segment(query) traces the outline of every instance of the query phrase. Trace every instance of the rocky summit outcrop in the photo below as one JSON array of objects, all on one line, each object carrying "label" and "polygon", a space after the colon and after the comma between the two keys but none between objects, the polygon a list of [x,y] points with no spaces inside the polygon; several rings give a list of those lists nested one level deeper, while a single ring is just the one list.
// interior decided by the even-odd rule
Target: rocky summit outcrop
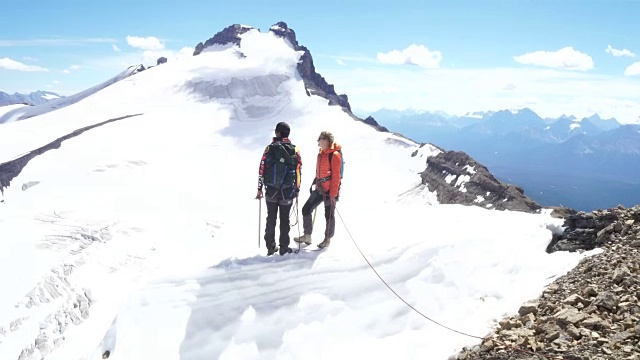
[{"label": "rocky summit outcrop", "polygon": [[207,48],[215,45],[219,45],[223,46],[231,43],[236,45],[240,45],[241,40],[240,35],[244,34],[253,28],[249,26],[237,24],[228,26],[221,31],[217,33],[211,38],[207,40],[203,43],[201,42],[196,45],[193,55],[195,56],[200,54],[203,50]]},{"label": "rocky summit outcrop", "polygon": [[293,47],[297,51],[302,51],[303,53],[298,64],[298,70],[304,81],[308,94],[318,95],[327,99],[330,105],[338,105],[346,109],[351,113],[351,107],[348,101],[347,95],[343,94],[339,95],[336,93],[333,85],[328,83],[320,74],[316,72],[312,57],[310,51],[305,46],[298,44],[294,30],[288,27],[285,22],[278,22],[271,27],[270,31],[276,35],[285,38]]},{"label": "rocky summit outcrop", "polygon": [[[303,52],[297,67],[298,71],[304,82],[306,89],[308,95],[318,95],[328,100],[330,105],[337,105],[342,107],[351,115],[351,107],[345,94],[338,95],[335,91],[334,86],[326,81],[323,76],[316,72],[312,57],[310,51],[304,46],[299,44],[294,30],[288,27],[286,23],[281,21],[273,25],[268,31],[288,41],[295,50]],[[193,56],[198,55],[207,48],[216,45],[224,46],[231,43],[236,45],[241,46],[241,35],[254,28],[246,25],[234,24],[223,29],[205,42],[197,44]]]},{"label": "rocky summit outcrop", "polygon": [[363,120],[363,122],[375,128],[379,131],[384,132],[388,132],[388,129],[385,127],[379,124],[372,116],[369,116]]},{"label": "rocky summit outcrop", "polygon": [[539,204],[527,197],[522,189],[513,185],[503,183],[495,178],[486,167],[477,162],[464,152],[452,151],[444,151],[434,156],[430,156],[427,160],[427,169],[421,173],[422,183],[428,186],[429,191],[436,192],[439,204],[452,204],[475,205],[498,210],[512,210],[530,212],[536,212],[542,208]]},{"label": "rocky summit outcrop", "polygon": [[[555,245],[570,239],[568,248],[561,244],[556,251],[601,248],[602,252],[583,259],[575,268],[546,287],[539,298],[527,302],[518,309],[518,313],[499,322],[499,327],[480,344],[463,350],[452,358],[468,360],[487,359],[542,359],[541,355],[556,359],[605,360],[640,359],[640,206],[629,208],[618,208],[571,215],[565,219],[565,233]],[[539,354],[533,355],[518,351],[514,347]]]}]

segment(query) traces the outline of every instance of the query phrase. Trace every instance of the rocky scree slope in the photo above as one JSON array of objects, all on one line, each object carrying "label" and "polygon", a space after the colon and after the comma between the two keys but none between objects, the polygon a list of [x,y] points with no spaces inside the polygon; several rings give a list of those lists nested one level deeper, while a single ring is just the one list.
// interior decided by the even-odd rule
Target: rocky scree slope
[{"label": "rocky scree slope", "polygon": [[[463,350],[451,359],[475,360],[480,359],[541,359],[545,358],[583,360],[624,360],[640,359],[640,206],[629,208],[619,207],[611,209],[582,212],[565,217],[565,233],[554,238],[547,251],[582,251],[601,247],[602,252],[584,259],[573,270],[549,284],[539,297],[523,304],[516,315],[501,320],[498,327],[480,344]],[[540,355],[529,354],[517,351],[514,346]]]}]

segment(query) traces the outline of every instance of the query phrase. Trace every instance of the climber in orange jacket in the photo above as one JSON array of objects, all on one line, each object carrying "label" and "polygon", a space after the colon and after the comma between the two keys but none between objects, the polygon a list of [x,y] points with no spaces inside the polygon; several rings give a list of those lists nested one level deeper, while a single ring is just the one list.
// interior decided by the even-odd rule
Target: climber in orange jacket
[{"label": "climber in orange jacket", "polygon": [[341,146],[334,142],[334,136],[330,132],[322,131],[318,139],[319,152],[316,165],[316,176],[313,182],[315,187],[302,209],[303,221],[304,235],[293,239],[299,243],[312,244],[311,235],[313,230],[312,213],[320,203],[324,202],[326,225],[324,239],[321,243],[317,245],[320,248],[328,247],[335,232],[335,209],[339,196],[341,181],[341,171],[342,161]]}]

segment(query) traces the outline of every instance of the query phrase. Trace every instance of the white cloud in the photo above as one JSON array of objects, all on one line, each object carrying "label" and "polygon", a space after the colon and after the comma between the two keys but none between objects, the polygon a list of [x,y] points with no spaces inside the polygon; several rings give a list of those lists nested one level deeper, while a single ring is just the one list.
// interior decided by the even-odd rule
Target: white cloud
[{"label": "white cloud", "polygon": [[608,45],[607,49],[605,50],[606,52],[611,54],[615,57],[627,56],[630,57],[637,57],[634,53],[629,50],[625,49],[616,49],[611,46],[612,45]]},{"label": "white cloud", "polygon": [[119,52],[122,50],[115,44],[112,44],[112,47],[114,51]]},{"label": "white cloud", "polygon": [[314,58],[327,58],[343,61],[355,62],[360,63],[366,63],[377,64],[380,62],[379,61],[370,57],[364,56],[347,56],[343,55],[337,56],[329,54],[324,54],[320,53],[318,54],[314,54]]},{"label": "white cloud", "polygon": [[625,69],[624,75],[629,76],[635,76],[640,75],[640,62],[635,62],[629,66]]},{"label": "white cloud", "polygon": [[571,47],[566,47],[556,51],[536,51],[518,56],[514,56],[514,60],[522,64],[564,69],[584,71],[593,69],[594,63],[592,58],[587,54],[577,51]]},{"label": "white cloud", "polygon": [[378,53],[377,58],[381,63],[390,64],[396,64],[400,65],[405,64],[415,65],[426,68],[438,68],[442,59],[442,55],[440,51],[431,51],[423,45],[417,45],[413,44],[408,47],[400,51],[398,50],[393,50],[387,53]]},{"label": "white cloud", "polygon": [[182,58],[188,57],[192,57],[195,49],[190,47],[184,47],[177,52],[170,50],[153,51],[151,50],[144,51],[140,60],[145,66],[156,65],[158,58],[163,57],[167,58],[168,61],[173,61],[178,60]]},{"label": "white cloud", "polygon": [[144,50],[161,50],[165,48],[165,45],[157,38],[152,36],[148,37],[126,36],[127,43],[132,47],[137,48]]},{"label": "white cloud", "polygon": [[342,60],[340,59],[336,59],[336,61],[339,65],[343,66],[347,64]]},{"label": "white cloud", "polygon": [[503,88],[503,90],[509,91],[517,89],[516,88],[516,87],[513,83],[510,83],[506,84]]},{"label": "white cloud", "polygon": [[142,55],[142,62],[145,66],[152,65],[156,65],[157,63],[158,58],[162,57],[166,57],[169,60],[172,53],[171,51],[153,51],[147,50],[149,51],[144,51]]},{"label": "white cloud", "polygon": [[78,65],[72,65],[67,69],[62,70],[62,73],[69,74],[73,71],[78,70],[82,67]]},{"label": "white cloud", "polygon": [[178,51],[175,55],[175,59],[179,59],[187,57],[192,57],[195,50],[194,48],[190,47],[184,47]]},{"label": "white cloud", "polygon": [[[147,67],[156,65],[158,57],[166,57],[169,62],[186,57],[192,57],[195,49],[191,47],[185,47],[177,51],[166,49],[158,51],[123,51],[118,53],[112,52],[110,56],[105,56],[87,59],[81,66],[85,69],[90,69],[93,71],[105,72],[109,76],[120,72],[132,65],[142,64]],[[85,90],[82,88],[75,91]]]},{"label": "white cloud", "polygon": [[0,58],[0,68],[5,68],[3,69],[11,70],[31,72],[48,72],[48,69],[37,66],[31,65],[27,65],[23,63],[13,60],[9,58],[5,57],[6,58]]}]

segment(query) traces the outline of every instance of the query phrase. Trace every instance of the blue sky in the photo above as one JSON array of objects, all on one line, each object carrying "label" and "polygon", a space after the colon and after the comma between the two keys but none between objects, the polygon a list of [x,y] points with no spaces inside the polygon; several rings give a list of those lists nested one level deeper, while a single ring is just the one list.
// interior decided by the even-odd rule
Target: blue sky
[{"label": "blue sky", "polygon": [[326,1],[319,3],[292,1],[269,2],[248,0],[235,2],[191,1],[178,5],[174,1],[100,2],[82,2],[63,0],[58,2],[32,1],[28,9],[16,1],[3,4],[0,30],[0,90],[8,93],[47,90],[69,95],[106,80],[133,64],[153,65],[159,56],[166,56],[171,61],[190,54],[197,43],[206,40],[228,25],[241,23],[265,30],[281,19],[296,31],[299,42],[311,50],[317,69],[339,92],[348,94],[354,108],[373,112],[377,107],[443,110],[451,113],[528,106],[544,115],[570,113],[580,116],[595,112],[620,118],[626,122],[635,122],[640,114],[640,62],[636,54],[640,54],[640,44],[634,36],[640,33],[640,23],[633,16],[640,13],[640,1],[569,0],[561,1],[348,1]]}]

